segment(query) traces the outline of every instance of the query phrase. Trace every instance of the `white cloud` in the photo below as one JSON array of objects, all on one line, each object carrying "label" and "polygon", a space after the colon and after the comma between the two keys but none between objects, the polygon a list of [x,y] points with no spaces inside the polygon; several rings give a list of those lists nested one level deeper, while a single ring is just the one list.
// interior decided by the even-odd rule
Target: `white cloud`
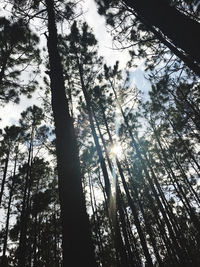
[{"label": "white cloud", "polygon": [[6,126],[10,126],[13,124],[17,124],[18,119],[19,120],[21,112],[25,110],[28,107],[34,105],[40,105],[39,95],[38,92],[35,92],[32,97],[33,98],[29,99],[25,96],[23,96],[20,98],[20,102],[19,104],[11,103],[11,102],[5,105],[3,108],[1,106],[0,117],[1,119],[0,124],[0,128],[4,128]]},{"label": "white cloud", "polygon": [[130,59],[129,54],[127,50],[119,51],[121,50],[113,50],[113,46],[112,37],[111,35],[106,28],[105,18],[104,17],[99,15],[97,11],[97,6],[94,0],[85,0],[84,3],[84,17],[86,21],[93,30],[97,40],[98,40],[99,46],[99,54],[104,57],[107,64],[110,65],[116,64],[115,63],[117,59],[120,63],[120,68],[125,68],[127,61]]}]

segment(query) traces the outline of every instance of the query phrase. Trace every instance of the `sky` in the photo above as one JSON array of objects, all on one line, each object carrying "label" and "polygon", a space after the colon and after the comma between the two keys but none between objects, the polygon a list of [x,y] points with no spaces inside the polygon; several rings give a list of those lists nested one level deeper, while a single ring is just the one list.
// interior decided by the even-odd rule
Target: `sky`
[{"label": "sky", "polygon": [[[120,69],[125,69],[128,60],[130,59],[128,51],[113,50],[113,44],[111,35],[106,27],[105,18],[99,15],[97,11],[97,7],[94,0],[84,0],[83,3],[83,8],[84,12],[82,18],[82,19],[86,21],[92,29],[98,42],[99,48],[99,55],[103,56],[107,65],[114,65],[118,59]],[[41,101],[40,100],[42,93],[40,90],[36,90],[31,99],[27,99],[25,96],[21,96],[20,104],[9,103],[4,106],[0,106],[0,129],[3,129],[4,127],[18,124],[18,120],[20,117],[20,113],[25,110],[28,106],[36,105],[40,106]],[[143,62],[137,62],[139,66],[137,69],[131,69],[131,78],[132,86],[137,86],[137,88],[146,94],[150,87],[149,82],[144,77],[143,66]],[[41,42],[41,46],[46,46],[46,41],[43,34]],[[0,212],[0,222],[3,217]],[[1,17],[3,14],[1,11]]]},{"label": "sky", "polygon": [[[99,49],[99,54],[104,57],[107,65],[114,65],[117,60],[119,61],[119,65],[120,69],[124,69],[129,58],[129,54],[127,50],[119,51],[121,50],[113,50],[113,44],[111,35],[106,25],[104,17],[99,15],[97,11],[97,7],[94,0],[86,0],[82,2],[83,8],[83,14],[82,19],[86,20],[86,21],[92,29],[98,41]],[[4,107],[0,106],[0,117],[1,119],[0,124],[0,128],[4,128],[7,125],[16,124],[20,116],[20,113],[24,110],[29,106],[34,104],[36,105],[40,105],[40,98],[41,92],[36,91],[33,95],[32,99],[28,99],[23,95],[19,104],[10,103],[5,105]],[[143,92],[147,92],[149,90],[150,86],[149,82],[144,78],[143,66],[142,62],[139,62],[139,68],[131,70],[131,76],[132,86],[137,86],[137,88]],[[41,45],[44,45],[44,38]]]},{"label": "sky", "polygon": [[120,60],[120,68],[124,68],[129,58],[129,55],[127,50],[125,51],[113,50],[112,36],[111,35],[108,31],[110,30],[109,29],[106,25],[104,17],[99,15],[97,11],[97,6],[94,0],[85,0],[84,3],[84,10],[85,12],[83,16],[87,22],[93,30],[96,38],[98,40],[99,46],[99,51],[100,55],[104,56],[107,64],[111,65],[115,65],[116,60]]}]

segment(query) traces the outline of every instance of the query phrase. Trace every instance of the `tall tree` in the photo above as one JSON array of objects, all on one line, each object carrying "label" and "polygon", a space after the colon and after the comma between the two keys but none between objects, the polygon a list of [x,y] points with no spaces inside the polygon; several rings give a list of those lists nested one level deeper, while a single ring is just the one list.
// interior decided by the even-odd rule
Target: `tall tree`
[{"label": "tall tree", "polygon": [[83,265],[87,266],[91,265],[96,266],[90,233],[88,217],[87,217],[84,197],[81,182],[81,176],[76,141],[73,123],[73,119],[69,113],[68,102],[66,97],[62,65],[60,55],[58,49],[58,40],[55,17],[54,4],[54,0],[46,0],[46,4],[48,17],[48,32],[49,34],[47,43],[49,55],[50,73],[52,100],[52,107],[54,116],[56,137],[56,146],[59,186],[59,193],[61,208],[62,231],[63,235],[63,265],[72,264],[79,267],[80,259]]},{"label": "tall tree", "polygon": [[[73,14],[72,8],[73,4],[67,1],[64,2],[60,1],[47,0],[42,3],[33,1],[14,1],[14,7],[18,15],[23,16],[29,21],[40,13],[46,14],[47,28],[48,28],[47,45],[49,58],[50,80],[50,84],[52,99],[52,107],[55,125],[56,143],[57,165],[59,188],[59,195],[61,207],[61,214],[63,241],[63,265],[72,264],[78,266],[81,258],[82,264],[86,266],[91,265],[95,266],[95,263],[93,249],[90,233],[88,217],[86,212],[85,201],[82,188],[77,146],[73,123],[73,119],[70,115],[68,105],[68,101],[66,95],[61,60],[58,49],[58,37],[56,25],[57,20],[65,18],[69,19],[71,14]],[[59,8],[59,4],[64,8],[63,13]],[[39,9],[41,3],[42,5],[43,9]],[[30,15],[30,11],[32,11],[34,15]]]}]

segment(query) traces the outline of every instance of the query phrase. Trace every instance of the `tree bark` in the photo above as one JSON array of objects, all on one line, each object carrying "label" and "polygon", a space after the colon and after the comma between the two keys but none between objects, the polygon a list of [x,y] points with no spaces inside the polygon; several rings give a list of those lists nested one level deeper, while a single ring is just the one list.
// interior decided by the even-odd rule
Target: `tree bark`
[{"label": "tree bark", "polygon": [[3,199],[4,188],[6,180],[8,165],[9,160],[9,156],[10,152],[8,150],[7,156],[6,154],[5,164],[3,176],[2,181],[0,195],[0,205],[1,207],[2,197]]},{"label": "tree bark", "polygon": [[62,228],[63,242],[62,246],[63,250],[63,267],[70,266],[79,267],[81,262],[82,266],[96,266],[92,242],[91,237],[88,217],[86,211],[85,201],[81,181],[81,177],[78,154],[73,124],[73,120],[70,116],[68,106],[65,90],[63,75],[63,70],[57,45],[58,43],[57,31],[55,22],[54,1],[52,0],[46,0],[48,19],[48,33],[49,33],[47,45],[48,46],[50,70],[51,91],[52,95],[52,106],[55,125],[56,139],[57,169],[58,171],[59,195],[61,207],[61,214]]},{"label": "tree bark", "polygon": [[146,21],[149,25],[158,28],[164,35],[168,37],[175,46],[181,49],[190,56],[190,58],[199,63],[200,63],[200,55],[199,51],[200,43],[200,25],[197,21],[193,20],[170,5],[168,1],[164,0],[122,0],[122,2],[135,11],[138,15],[140,17]]}]

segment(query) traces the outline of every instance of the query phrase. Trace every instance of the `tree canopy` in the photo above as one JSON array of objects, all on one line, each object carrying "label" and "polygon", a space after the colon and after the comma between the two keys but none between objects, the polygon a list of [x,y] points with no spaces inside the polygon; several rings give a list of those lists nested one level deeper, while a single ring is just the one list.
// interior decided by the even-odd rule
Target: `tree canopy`
[{"label": "tree canopy", "polygon": [[[96,0],[98,12],[106,18],[106,22],[113,39],[113,46],[123,52],[129,50],[130,57],[125,67],[121,68],[120,59],[110,66],[106,57],[100,56],[98,42],[92,28],[84,19],[84,3],[52,0],[36,1],[23,0],[0,3],[5,11],[0,18],[0,97],[2,106],[20,105],[21,95],[28,100],[33,95],[32,104],[22,111],[17,121],[13,121],[0,129],[0,265],[4,267],[64,267],[69,266],[116,267],[167,267],[200,266],[200,228],[200,153],[199,149],[200,135],[200,106],[199,77],[200,71],[199,40],[199,1],[146,0],[136,1],[123,0],[115,1]],[[150,89],[135,85],[136,70],[140,70],[150,85]],[[40,100],[38,106],[34,95],[39,92]]]}]

